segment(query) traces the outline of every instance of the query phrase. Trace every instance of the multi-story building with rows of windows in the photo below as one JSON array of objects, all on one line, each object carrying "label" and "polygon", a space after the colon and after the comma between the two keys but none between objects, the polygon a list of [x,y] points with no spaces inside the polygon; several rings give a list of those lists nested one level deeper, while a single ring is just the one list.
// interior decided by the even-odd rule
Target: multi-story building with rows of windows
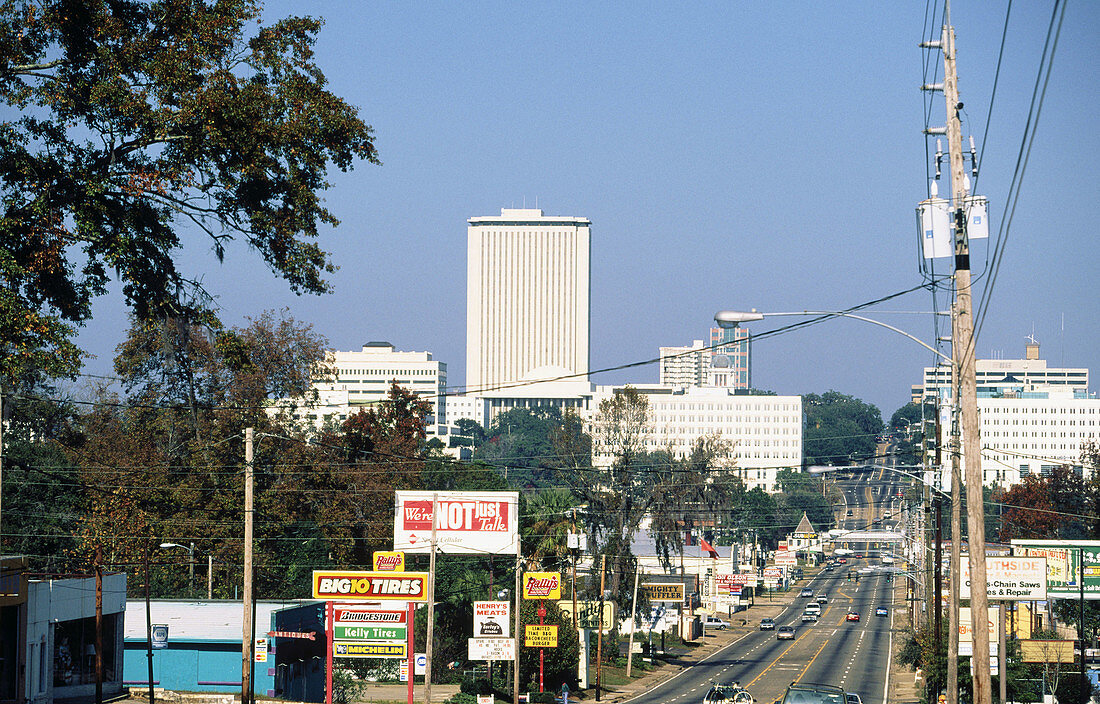
[{"label": "multi-story building with rows of windows", "polygon": [[328,375],[324,378],[316,380],[313,385],[316,397],[312,399],[282,400],[276,403],[272,411],[290,406],[292,417],[320,426],[326,421],[342,422],[348,416],[385,400],[393,383],[412,391],[432,405],[433,411],[426,421],[428,435],[444,434],[447,421],[446,401],[447,385],[447,365],[433,359],[431,352],[411,352],[397,351],[389,342],[369,342],[359,351],[328,351],[324,362]]},{"label": "multi-story building with rows of windows", "polygon": [[[732,389],[697,387],[674,387],[658,385],[640,385],[633,387],[646,397],[648,404],[648,424],[642,440],[645,451],[669,450],[678,458],[687,457],[698,438],[712,435],[728,442],[731,448],[725,462],[744,482],[748,489],[758,487],[768,492],[778,491],[776,476],[780,469],[800,469],[802,462],[802,442],[803,420],[801,397],[735,394]],[[586,416],[588,429],[593,435],[594,463],[598,466],[607,466],[612,460],[609,448],[600,446],[600,433],[597,427],[600,402],[609,398],[622,387],[598,386]]]}]

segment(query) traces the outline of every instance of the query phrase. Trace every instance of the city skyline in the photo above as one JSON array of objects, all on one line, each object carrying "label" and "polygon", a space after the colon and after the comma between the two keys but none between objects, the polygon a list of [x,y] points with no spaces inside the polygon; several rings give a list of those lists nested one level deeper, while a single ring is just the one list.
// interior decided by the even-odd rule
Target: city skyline
[{"label": "city skyline", "polygon": [[[935,170],[926,153],[922,94],[924,8],[853,3],[842,20],[831,8],[663,8],[626,20],[609,9],[564,5],[537,15],[499,3],[468,14],[444,8],[349,8],[321,2],[309,10],[325,19],[316,54],[335,91],[347,97],[376,129],[383,166],[332,174],[328,203],[343,224],[320,240],[340,266],[333,296],[296,298],[241,246],[227,250],[225,265],[218,265],[201,236],[192,234],[183,264],[210,285],[230,325],[280,306],[316,327],[334,349],[354,349],[368,339],[387,339],[402,349],[425,349],[449,364],[450,387],[465,386],[465,220],[506,207],[536,206],[553,215],[581,214],[593,222],[591,371],[655,359],[658,346],[697,339],[716,309],[838,310],[920,286],[914,208],[927,194],[926,175]],[[1052,365],[1100,368],[1100,297],[1088,295],[1098,264],[1087,255],[1097,226],[1095,169],[1100,141],[1093,129],[1096,98],[1081,67],[1096,64],[1100,10],[1091,6],[1069,7],[1019,203],[999,270],[984,243],[973,254],[978,302],[995,270],[999,272],[979,331],[978,357],[1019,357],[1027,335],[1035,334]],[[1048,8],[1014,8],[987,137],[985,129],[1004,16],[1003,6],[959,4],[954,12],[966,133],[976,138],[982,164],[978,190],[989,198],[993,233],[1000,229],[1049,17]],[[750,323],[754,339],[753,385],[785,394],[840,390],[876,404],[886,417],[905,402],[932,354],[886,330],[845,319],[768,338],[785,320]],[[110,375],[113,350],[125,337],[126,317],[113,286],[79,341],[97,356],[85,371]],[[945,332],[933,326],[931,294],[920,290],[865,311],[931,343]],[[652,382],[659,372],[653,365],[593,375],[595,384]],[[562,52],[553,38],[574,33],[582,50]],[[876,45],[850,52],[851,35],[875,35]],[[298,6],[270,2],[267,18],[293,14]],[[471,39],[494,27],[509,31],[489,44]],[[929,125],[943,124],[942,98],[929,109]]]}]

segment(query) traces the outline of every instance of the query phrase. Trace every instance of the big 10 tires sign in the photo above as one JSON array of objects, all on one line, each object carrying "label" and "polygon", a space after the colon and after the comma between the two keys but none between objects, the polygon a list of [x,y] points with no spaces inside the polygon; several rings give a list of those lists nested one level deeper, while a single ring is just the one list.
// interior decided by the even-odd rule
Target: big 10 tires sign
[{"label": "big 10 tires sign", "polygon": [[433,522],[435,527],[436,551],[445,553],[514,554],[518,546],[518,492],[456,492],[396,491],[395,495],[394,550],[415,553],[428,553],[431,548]]}]

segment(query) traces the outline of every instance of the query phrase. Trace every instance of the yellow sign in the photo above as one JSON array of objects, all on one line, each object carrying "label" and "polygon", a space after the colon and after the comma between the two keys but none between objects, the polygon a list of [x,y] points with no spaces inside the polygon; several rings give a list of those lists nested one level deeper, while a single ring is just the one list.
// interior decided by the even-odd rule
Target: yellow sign
[{"label": "yellow sign", "polygon": [[561,599],[561,576],[559,572],[528,572],[523,575],[522,589],[523,599],[550,599],[557,600]]},{"label": "yellow sign", "polygon": [[356,600],[387,600],[423,602],[427,600],[427,586],[428,574],[419,572],[378,572],[331,570],[313,570],[313,598],[319,599],[343,601]]},{"label": "yellow sign", "polygon": [[342,642],[336,641],[333,645],[333,656],[341,657],[407,658],[406,642]]},{"label": "yellow sign", "polygon": [[684,585],[681,583],[643,583],[640,586],[651,602],[671,602],[682,603],[684,600]]},{"label": "yellow sign", "polygon": [[1020,640],[1022,662],[1037,663],[1062,663],[1071,664],[1075,662],[1074,645],[1075,641],[1069,640]]},{"label": "yellow sign", "polygon": [[558,647],[558,626],[554,625],[525,625],[525,646],[530,647]]},{"label": "yellow sign", "polygon": [[404,572],[405,568],[405,561],[404,552],[398,551],[375,551],[373,554],[373,570],[381,572],[387,571],[394,572]]}]

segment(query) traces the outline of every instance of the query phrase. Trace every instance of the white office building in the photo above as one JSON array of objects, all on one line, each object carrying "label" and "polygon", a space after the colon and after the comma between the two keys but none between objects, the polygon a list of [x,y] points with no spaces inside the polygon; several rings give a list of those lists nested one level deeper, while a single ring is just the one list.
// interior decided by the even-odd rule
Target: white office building
[{"label": "white office building", "polygon": [[444,434],[447,421],[447,367],[445,363],[434,360],[430,352],[411,352],[397,351],[389,342],[369,342],[359,351],[330,351],[326,353],[325,366],[331,375],[313,382],[314,399],[282,400],[273,405],[272,412],[288,408],[293,418],[309,422],[318,427],[327,421],[341,422],[360,410],[374,406],[388,398],[391,385],[395,383],[415,393],[432,405],[432,412],[426,421],[428,435]]},{"label": "white office building", "polygon": [[[1018,483],[1026,476],[1048,476],[1057,466],[1067,466],[1082,472],[1080,457],[1082,446],[1088,442],[1100,443],[1100,399],[1081,391],[1073,391],[1060,386],[1030,387],[1030,391],[978,398],[983,484],[1007,487]],[[941,422],[940,442],[946,447],[950,440],[950,418],[944,418]],[[944,470],[940,479],[942,486],[949,486],[950,475]]]},{"label": "white office building", "polygon": [[577,217],[545,216],[540,209],[502,209],[500,216],[473,217],[468,220],[466,390],[468,394],[517,396],[515,385],[570,377],[586,382],[589,369],[590,266],[590,220]]},{"label": "white office building", "polygon": [[[801,396],[771,396],[736,394],[731,389],[698,387],[673,387],[657,385],[640,385],[634,387],[648,399],[650,423],[643,445],[647,451],[669,450],[678,458],[687,457],[698,438],[714,435],[732,444],[727,461],[749,489],[759,487],[768,492],[779,492],[776,476],[780,469],[800,470],[802,463],[803,413]],[[588,429],[594,436],[594,464],[607,467],[612,459],[607,448],[598,446],[598,434],[595,430],[601,401],[611,398],[622,387],[598,386],[586,418]]]},{"label": "white office building", "polygon": [[[1046,360],[1039,358],[1039,344],[1032,342],[1026,345],[1025,359],[976,359],[977,397],[995,397],[1010,393],[1022,392],[1035,387],[1057,387],[1072,391],[1087,391],[1089,384],[1088,370],[1084,368],[1071,368],[1049,367]],[[951,367],[946,362],[937,366],[924,368],[923,395],[926,400],[938,399],[942,402],[949,402],[953,397]],[[917,394],[914,387],[914,401]]]},{"label": "white office building", "polygon": [[711,353],[709,349],[704,350],[704,340],[695,340],[690,347],[681,346],[659,347],[660,358],[659,367],[659,384],[669,386],[702,386],[706,384]]}]

